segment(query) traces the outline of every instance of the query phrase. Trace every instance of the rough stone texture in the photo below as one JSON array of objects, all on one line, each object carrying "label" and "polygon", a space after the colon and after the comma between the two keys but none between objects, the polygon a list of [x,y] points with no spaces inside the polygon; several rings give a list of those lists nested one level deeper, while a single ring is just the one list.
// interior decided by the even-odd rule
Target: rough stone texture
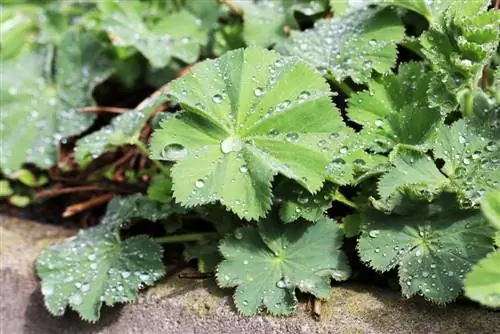
[{"label": "rough stone texture", "polygon": [[309,308],[306,304],[300,305],[297,316],[290,318],[276,318],[260,316],[250,318],[238,316],[234,311],[229,297],[230,291],[222,292],[216,288],[211,280],[192,280],[173,277],[142,294],[138,303],[103,310],[101,320],[96,324],[88,324],[80,321],[75,313],[69,311],[64,317],[54,318],[44,309],[42,298],[34,272],[34,261],[42,248],[51,242],[72,235],[74,231],[0,216],[0,304],[0,333],[10,334],[109,333],[139,333],[143,334],[156,333],[324,333],[356,334],[361,333],[500,333],[500,313],[482,309],[470,304],[462,304],[441,308],[417,299],[405,300],[393,291],[346,284],[334,288],[329,302],[322,305],[322,321],[316,321],[311,317]]}]

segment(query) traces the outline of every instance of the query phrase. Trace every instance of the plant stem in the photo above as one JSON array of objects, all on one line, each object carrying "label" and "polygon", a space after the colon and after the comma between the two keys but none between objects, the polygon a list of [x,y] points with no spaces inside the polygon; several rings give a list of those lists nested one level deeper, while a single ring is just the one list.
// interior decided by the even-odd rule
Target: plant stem
[{"label": "plant stem", "polygon": [[464,116],[466,117],[470,117],[473,115],[473,111],[474,93],[474,89],[470,88],[468,92],[465,94],[464,103]]},{"label": "plant stem", "polygon": [[206,232],[204,233],[197,233],[183,234],[167,236],[162,237],[154,238],[154,241],[161,244],[174,243],[189,242],[198,241],[202,241],[218,235],[218,233],[214,232]]},{"label": "plant stem", "polygon": [[339,82],[331,75],[330,74],[329,79],[338,87],[339,87],[342,92],[349,97],[356,92],[348,85],[344,82]]},{"label": "plant stem", "polygon": [[[170,170],[167,168],[160,162],[156,160],[150,159],[162,173],[168,176],[170,175]],[[147,149],[143,143],[139,140],[138,139],[135,143],[135,144],[140,151],[147,157],[149,157],[149,153]]]},{"label": "plant stem", "polygon": [[356,209],[358,208],[356,204],[348,199],[341,193],[338,190],[335,195],[334,200],[335,200],[344,204],[352,208]]}]

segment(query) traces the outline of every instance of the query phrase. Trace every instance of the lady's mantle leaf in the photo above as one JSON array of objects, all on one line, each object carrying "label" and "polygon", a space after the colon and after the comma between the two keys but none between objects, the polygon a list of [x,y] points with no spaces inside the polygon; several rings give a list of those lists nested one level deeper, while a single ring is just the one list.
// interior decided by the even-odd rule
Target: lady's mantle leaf
[{"label": "lady's mantle leaf", "polygon": [[399,147],[392,154],[391,158],[394,168],[384,175],[380,180],[378,184],[378,192],[382,199],[385,200],[394,195],[395,192],[403,192],[410,193],[429,200],[434,196],[440,193],[445,187],[449,185],[449,180],[440,172],[431,158],[424,153],[407,147]]},{"label": "lady's mantle leaf", "polygon": [[457,98],[461,90],[474,88],[481,77],[483,69],[490,57],[494,55],[499,44],[500,18],[499,11],[487,11],[488,1],[455,1],[446,11],[438,22],[422,35],[423,52],[430,61],[435,64],[437,69],[430,92],[429,99],[432,104],[443,107],[445,111],[453,110],[458,102]]},{"label": "lady's mantle leaf", "polygon": [[436,158],[443,159],[445,163],[442,170],[452,181],[454,191],[458,193],[462,206],[477,206],[485,192],[499,190],[500,168],[498,168],[500,159],[500,134],[498,120],[500,113],[500,107],[498,106],[487,113],[491,116],[492,121],[469,119],[462,119],[449,126],[438,127],[434,145],[434,153]]},{"label": "lady's mantle leaf", "polygon": [[75,156],[80,165],[84,165],[88,157],[97,158],[99,155],[112,148],[127,144],[136,144],[141,130],[151,114],[167,100],[166,96],[161,89],[153,95],[139,104],[136,108],[114,118],[109,125],[105,126],[99,130],[82,138],[77,141],[75,149]]},{"label": "lady's mantle leaf", "polygon": [[481,215],[473,212],[456,210],[453,201],[425,204],[419,203],[405,216],[383,214],[379,212],[365,212],[363,216],[364,224],[358,245],[358,251],[362,260],[375,269],[384,272],[399,266],[398,272],[403,294],[408,297],[420,292],[426,299],[441,304],[451,302],[461,293],[463,277],[470,271],[471,267],[493,249],[493,230],[485,221]]},{"label": "lady's mantle leaf", "polygon": [[483,305],[494,307],[500,307],[500,251],[497,251],[490,254],[474,266],[472,271],[467,275],[464,282],[465,288],[465,295],[471,299],[481,303]]},{"label": "lady's mantle leaf", "polygon": [[257,48],[250,48],[228,52],[219,59],[206,61],[196,65],[191,73],[173,82],[170,94],[179,101],[184,111],[175,119],[167,120],[161,124],[162,128],[154,132],[151,144],[151,155],[152,159],[178,160],[172,169],[174,198],[187,207],[213,202],[218,200],[241,217],[252,219],[264,216],[271,204],[271,182],[274,175],[278,173],[295,180],[313,194],[320,189],[324,180],[331,151],[338,148],[348,136],[337,137],[338,132],[348,132],[337,111],[331,102],[328,84],[307,65],[295,58],[284,58],[273,52]]},{"label": "lady's mantle leaf", "polygon": [[320,1],[300,0],[296,1],[282,0],[261,0],[257,1],[247,0],[234,1],[236,5],[242,9],[244,22],[243,36],[248,45],[256,45],[266,47],[282,40],[286,38],[285,26],[294,29],[299,28],[294,16],[296,10],[308,15],[313,15],[323,11],[325,8],[324,4]]},{"label": "lady's mantle leaf", "polygon": [[330,183],[325,183],[325,186],[317,193],[313,195],[303,188],[299,186],[293,181],[288,181],[278,185],[275,191],[276,196],[275,200],[280,204],[280,208],[279,213],[281,220],[287,223],[293,222],[301,218],[313,222],[323,218],[326,210],[330,208],[338,187]]},{"label": "lady's mantle leaf", "polygon": [[31,162],[43,168],[51,167],[56,161],[58,143],[61,139],[84,131],[91,123],[93,119],[92,114],[76,112],[76,108],[93,104],[90,94],[94,87],[111,75],[110,58],[98,39],[93,34],[70,30],[65,35],[55,56],[55,78],[48,79],[44,76],[47,69],[47,55],[33,53],[26,55],[22,60],[3,64],[1,70],[2,84],[0,88],[1,114],[0,132],[2,137],[0,165],[4,172],[9,173],[21,167],[24,162]]},{"label": "lady's mantle leaf", "polygon": [[160,68],[166,66],[173,56],[187,63],[195,62],[198,57],[201,45],[206,43],[206,35],[201,26],[201,21],[187,11],[183,11],[165,16],[151,28],[147,26],[142,17],[140,3],[133,1],[118,2],[108,1],[99,1],[98,6],[102,13],[102,24],[104,28],[108,32],[113,43],[118,46],[132,46],[144,55],[150,62],[153,67]]},{"label": "lady's mantle leaf", "polygon": [[369,148],[384,151],[392,149],[396,144],[421,145],[429,138],[441,117],[438,108],[430,108],[427,98],[427,90],[429,86],[430,76],[422,63],[408,63],[400,66],[398,75],[390,75],[370,83],[370,91],[360,92],[353,95],[349,98],[348,117],[363,126],[361,134],[374,145]]},{"label": "lady's mantle leaf", "polygon": [[277,50],[283,54],[299,56],[313,65],[323,74],[330,74],[339,82],[350,76],[357,83],[367,82],[371,76],[372,70],[382,73],[386,72],[394,65],[396,58],[396,43],[404,38],[404,28],[395,13],[389,10],[383,10],[367,8],[345,16],[328,20],[317,21],[314,28],[301,32],[296,31],[292,33],[291,37],[278,46]]},{"label": "lady's mantle leaf", "polygon": [[348,13],[353,12],[371,5],[385,6],[392,5],[412,10],[424,16],[432,23],[436,21],[442,14],[453,0],[358,0],[354,1],[350,0],[330,0],[331,6],[334,10],[335,15]]},{"label": "lady's mantle leaf", "polygon": [[484,215],[493,226],[499,230],[500,230],[500,190],[497,190],[488,194],[484,196],[481,202],[481,208]]},{"label": "lady's mantle leaf", "polygon": [[109,204],[107,212],[100,225],[82,231],[75,237],[53,245],[42,252],[37,263],[37,272],[42,280],[42,292],[45,298],[45,305],[53,315],[62,315],[68,305],[80,314],[83,319],[95,322],[99,317],[101,305],[105,303],[110,306],[116,303],[134,301],[136,297],[136,291],[146,285],[151,285],[166,273],[162,261],[162,247],[146,236],[137,236],[121,241],[118,233],[124,222],[137,218],[155,220],[165,218],[172,212],[169,206],[152,201],[141,195],[134,195],[126,198],[116,198]]},{"label": "lady's mantle leaf", "polygon": [[218,267],[216,276],[218,285],[222,287],[237,287],[234,296],[234,301],[239,312],[244,315],[252,315],[257,313],[261,306],[265,306],[269,313],[277,315],[288,315],[294,312],[296,304],[295,289],[310,293],[321,299],[329,298],[330,291],[330,277],[339,280],[346,280],[351,273],[345,255],[340,251],[343,235],[335,221],[324,218],[315,224],[283,224],[278,220],[260,222],[258,228],[247,227],[236,230],[233,235],[222,241],[220,245],[220,250],[225,259]]}]

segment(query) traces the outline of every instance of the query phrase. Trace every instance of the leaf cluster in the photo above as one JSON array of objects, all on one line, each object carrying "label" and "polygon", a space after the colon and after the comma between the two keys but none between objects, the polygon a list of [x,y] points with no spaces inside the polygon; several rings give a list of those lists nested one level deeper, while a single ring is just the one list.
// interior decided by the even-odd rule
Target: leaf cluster
[{"label": "leaf cluster", "polygon": [[[1,197],[12,197],[11,183],[26,169],[61,169],[62,148],[70,147],[74,172],[98,167],[104,157],[129,147],[141,163],[131,164],[128,180],[148,191],[112,199],[100,223],[44,250],[36,263],[47,308],[53,315],[62,315],[68,306],[90,322],[98,319],[102,305],[134,301],[138,290],[156,283],[170,268],[165,264],[180,254],[171,243],[181,243],[184,262],[194,261],[200,273],[213,274],[220,288],[234,288],[235,307],[243,316],[266,312],[275,315],[292,315],[298,302],[298,291],[323,299],[329,298],[332,278],[338,282],[351,278],[350,260],[359,260],[384,279],[396,272],[403,296],[419,295],[436,304],[450,303],[465,290],[466,297],[491,307],[500,307],[499,238],[500,140],[499,11],[488,8],[488,1],[406,0],[338,1],[311,0],[243,1],[102,1],[78,2],[57,1],[4,5],[0,20],[2,35],[0,58],[2,62],[1,113]],[[139,94],[143,101],[105,106],[103,97],[119,93],[116,87]],[[94,110],[120,112],[114,117],[95,117]],[[345,251],[344,238],[353,238],[356,249]],[[139,93],[145,85],[154,94]]]}]

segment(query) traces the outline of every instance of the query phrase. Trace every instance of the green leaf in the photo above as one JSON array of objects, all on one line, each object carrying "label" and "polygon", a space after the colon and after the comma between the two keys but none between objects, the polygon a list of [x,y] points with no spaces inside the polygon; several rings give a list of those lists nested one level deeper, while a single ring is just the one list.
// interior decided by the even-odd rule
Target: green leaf
[{"label": "green leaf", "polygon": [[215,39],[214,52],[216,55],[220,55],[228,51],[240,48],[245,46],[245,43],[243,39],[243,24],[236,24],[234,25],[228,25],[223,27],[215,33]]},{"label": "green leaf", "polygon": [[2,153],[0,159],[0,165],[6,174],[20,168],[24,163],[31,162],[42,168],[48,168],[56,162],[57,148],[61,139],[81,133],[92,123],[93,115],[76,111],[76,108],[93,104],[90,94],[96,85],[105,80],[111,73],[109,54],[94,34],[71,30],[65,34],[54,60],[55,75],[53,80],[45,78],[47,66],[49,71],[51,58],[39,53],[28,54],[22,60],[4,63],[1,70],[2,82],[0,89],[0,97],[2,113],[1,129],[2,141]]},{"label": "green leaf", "polygon": [[149,27],[143,19],[140,3],[133,1],[120,2],[100,1],[98,5],[102,15],[102,25],[116,46],[130,46],[135,48],[147,58],[153,67],[160,68],[166,66],[173,56],[187,63],[191,63],[197,60],[200,50],[200,45],[206,44],[206,35],[203,31],[200,20],[185,10],[162,17],[153,27]]},{"label": "green leaf", "polygon": [[356,83],[363,83],[369,81],[373,69],[380,73],[386,73],[395,63],[397,54],[396,49],[396,43],[402,40],[404,36],[404,28],[396,14],[392,11],[367,8],[345,16],[328,20],[318,20],[313,28],[303,32],[293,31],[291,37],[275,48],[284,55],[296,55],[307,61],[318,69],[323,75],[332,76],[336,81],[340,82],[350,76]]},{"label": "green leaf", "polygon": [[[151,143],[151,159],[177,160],[172,169],[174,197],[184,206],[189,207],[219,201],[241,217],[248,219],[256,219],[265,215],[271,204],[271,182],[275,174],[279,173],[296,181],[311,193],[317,192],[325,179],[325,167],[329,161],[329,152],[337,148],[347,136],[343,136],[341,141],[330,137],[331,133],[348,132],[338,112],[331,102],[328,84],[307,65],[295,58],[283,58],[274,52],[256,48],[249,48],[228,52],[219,59],[205,61],[196,65],[191,73],[173,82],[170,94],[180,103],[184,111],[175,118],[163,122],[160,129],[154,131]],[[310,116],[314,110],[315,117]]]},{"label": "green leaf", "polygon": [[411,148],[403,147],[398,147],[392,154],[392,161],[394,168],[387,173],[379,180],[378,187],[378,192],[381,198],[385,200],[394,195],[395,192],[402,192],[416,194],[418,197],[430,200],[446,188],[449,184],[449,180],[440,172],[431,158],[424,153]]},{"label": "green leaf", "polygon": [[363,221],[361,215],[357,214],[353,214],[355,215],[350,215],[345,217],[342,224],[340,224],[340,228],[342,229],[344,233],[346,238],[348,238],[357,237],[360,233],[361,228]]},{"label": "green leaf", "polygon": [[137,289],[151,285],[166,273],[162,260],[162,247],[144,234],[120,241],[120,230],[126,222],[136,218],[154,220],[165,218],[171,213],[168,206],[154,202],[141,195],[133,195],[128,197],[114,199],[109,205],[105,216],[99,225],[80,231],[76,237],[52,245],[43,251],[37,262],[37,272],[42,280],[42,291],[47,309],[54,315],[63,315],[67,306],[78,312],[83,319],[89,321],[96,321],[99,317],[102,303],[111,306],[117,303],[135,301]]},{"label": "green leaf", "polygon": [[373,211],[363,212],[364,223],[358,245],[358,251],[362,260],[376,270],[383,272],[398,267],[399,279],[403,295],[409,297],[417,293],[421,294],[427,299],[440,304],[451,302],[460,294],[464,275],[469,272],[472,266],[492,250],[492,240],[493,230],[476,211],[459,211],[453,200],[429,203],[415,203],[412,210],[403,215],[394,214],[389,215]]},{"label": "green leaf", "polygon": [[263,221],[259,222],[258,228],[248,227],[238,229],[233,234],[222,241],[219,248],[225,259],[217,268],[216,277],[218,285],[223,288],[235,287],[234,300],[237,310],[244,315],[252,315],[257,313],[263,305],[269,313],[276,315],[288,315],[293,313],[297,303],[295,289],[312,294],[318,298],[327,299],[330,294],[330,277],[339,280],[346,280],[351,273],[345,255],[340,251],[343,235],[335,221],[325,218],[314,224],[283,224],[279,221]]},{"label": "green leaf", "polygon": [[429,22],[432,23],[436,21],[448,7],[453,0],[362,0],[358,1],[346,0],[330,0],[331,7],[334,9],[335,15],[353,12],[371,5],[385,6],[392,5],[412,10],[426,17]]},{"label": "green leaf", "polygon": [[422,35],[421,39],[423,47],[422,51],[425,55],[435,66],[435,75],[429,96],[431,104],[442,107],[444,111],[452,111],[457,104],[461,94],[465,90],[474,90],[482,74],[482,70],[488,61],[495,53],[499,44],[500,16],[499,11],[487,11],[488,1],[456,1],[451,2],[451,6],[446,10],[441,19]]},{"label": "green leaf", "polygon": [[280,205],[279,214],[282,221],[286,223],[294,222],[300,218],[313,222],[323,218],[327,209],[329,209],[337,191],[337,186],[327,182],[320,191],[313,195],[303,188],[299,186],[294,182],[289,181],[287,182],[283,182],[276,187],[275,192],[275,199]]},{"label": "green leaf", "polygon": [[183,253],[184,260],[187,262],[196,259],[198,264],[198,271],[201,273],[209,273],[213,272],[218,264],[222,261],[222,257],[218,249],[218,245],[217,241],[211,241],[211,242],[200,244],[201,243],[191,244],[186,244]]},{"label": "green leaf", "polygon": [[143,101],[133,110],[128,111],[114,118],[110,124],[78,140],[75,149],[75,156],[77,161],[80,165],[84,165],[92,158],[96,158],[103,153],[113,148],[128,144],[138,144],[140,132],[153,112],[168,100],[164,93],[168,88],[164,88],[159,90],[151,96]]},{"label": "green leaf", "polygon": [[14,192],[10,185],[9,181],[7,180],[0,180],[0,198],[8,197],[11,196]]},{"label": "green leaf", "polygon": [[465,288],[465,295],[471,299],[490,307],[500,307],[500,251],[497,251],[490,254],[474,266],[472,271],[467,275],[464,282]]},{"label": "green leaf", "polygon": [[500,190],[496,190],[488,194],[483,197],[481,203],[481,207],[483,214],[492,225],[500,231]]},{"label": "green leaf", "polygon": [[285,39],[287,35],[284,29],[287,26],[292,29],[299,28],[294,16],[295,11],[299,11],[307,15],[313,15],[324,11],[325,7],[321,1],[299,0],[294,1],[286,0],[275,0],[251,1],[234,1],[236,5],[243,10],[244,29],[243,32],[244,39],[248,45],[255,45],[265,47],[269,46]]},{"label": "green leaf", "polygon": [[428,138],[432,135],[436,126],[441,119],[439,108],[430,108],[427,98],[427,92],[431,76],[422,63],[414,62],[402,64],[399,69],[399,74],[386,76],[371,82],[369,91],[365,91],[354,94],[349,100],[348,111],[349,118],[363,126],[361,133],[370,148],[379,151],[388,151],[398,144],[405,144],[419,146],[423,146]]},{"label": "green leaf", "polygon": [[462,119],[457,121],[450,126],[443,126],[437,129],[434,145],[434,157],[444,160],[443,172],[451,179],[453,189],[459,196],[461,204],[465,207],[478,205],[485,192],[497,190],[499,186],[500,174],[498,163],[500,156],[500,147],[498,143],[500,136],[496,119],[500,114],[498,106],[496,111],[492,109],[489,113],[492,118],[493,122],[489,124],[483,120],[476,120]]},{"label": "green leaf", "polygon": [[10,204],[17,207],[22,208],[26,207],[31,204],[31,198],[26,196],[15,194],[8,198]]},{"label": "green leaf", "polygon": [[149,186],[147,192],[148,198],[163,203],[173,203],[172,188],[172,179],[161,174],[154,177]]}]

